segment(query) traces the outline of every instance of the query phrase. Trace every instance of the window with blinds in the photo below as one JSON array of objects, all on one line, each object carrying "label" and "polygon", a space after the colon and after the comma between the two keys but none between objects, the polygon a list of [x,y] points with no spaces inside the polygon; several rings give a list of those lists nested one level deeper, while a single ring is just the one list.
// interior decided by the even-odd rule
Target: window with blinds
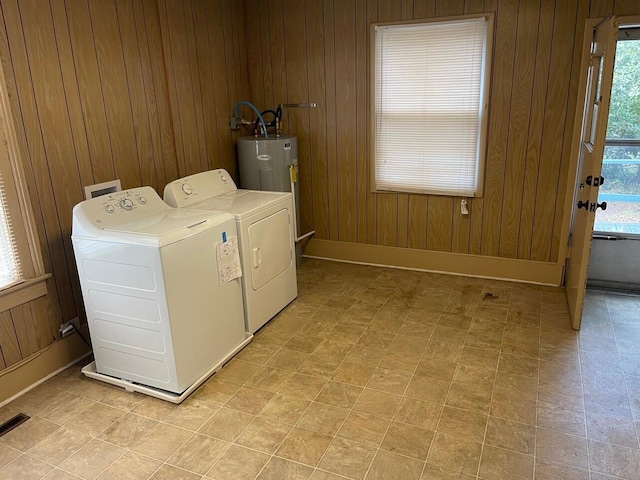
[{"label": "window with blinds", "polygon": [[376,25],[374,32],[375,41],[374,90],[375,117],[374,190],[462,196],[481,196],[486,130],[489,59],[492,25],[492,16],[479,17],[415,24]]},{"label": "window with blinds", "polygon": [[15,238],[11,224],[2,171],[0,171],[0,290],[12,285],[22,280],[22,274]]}]

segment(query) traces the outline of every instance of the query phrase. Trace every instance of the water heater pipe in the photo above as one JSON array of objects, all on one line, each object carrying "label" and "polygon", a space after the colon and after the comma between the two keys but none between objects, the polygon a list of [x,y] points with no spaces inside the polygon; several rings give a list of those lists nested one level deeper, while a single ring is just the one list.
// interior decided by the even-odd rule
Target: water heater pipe
[{"label": "water heater pipe", "polygon": [[247,101],[239,101],[235,106],[233,111],[233,115],[235,118],[238,114],[239,108],[242,105],[246,105],[253,109],[262,125],[264,133],[264,138],[268,140],[268,134],[265,122],[258,109],[251,103]]},{"label": "water heater pipe", "polygon": [[294,227],[294,231],[295,243],[297,243],[304,239],[309,237],[315,234],[315,230],[312,230],[303,235],[298,238],[298,231],[296,217],[297,219],[296,210],[296,203],[295,184],[297,179],[297,175],[295,173],[295,166],[291,164],[290,168],[291,190],[293,197],[293,209]]}]

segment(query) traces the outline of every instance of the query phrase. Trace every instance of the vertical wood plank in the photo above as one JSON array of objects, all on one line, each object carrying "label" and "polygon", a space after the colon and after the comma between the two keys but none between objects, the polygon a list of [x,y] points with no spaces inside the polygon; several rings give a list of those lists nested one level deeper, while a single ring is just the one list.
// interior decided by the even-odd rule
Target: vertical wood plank
[{"label": "vertical wood plank", "polygon": [[435,16],[442,16],[461,15],[464,11],[464,0],[436,0]]},{"label": "vertical wood plank", "polygon": [[247,46],[249,73],[250,71],[249,79],[250,97],[256,105],[263,109],[272,108],[271,102],[265,101],[265,90],[264,86],[265,66],[265,58],[262,52],[263,45],[261,39],[263,23],[260,18],[260,5],[264,3],[258,0],[246,0],[245,5],[247,12],[246,16],[248,48]]},{"label": "vertical wood plank", "polygon": [[[373,163],[373,153],[372,142],[374,141],[371,135],[372,129],[372,116],[370,113],[373,107],[371,97],[372,93],[371,90],[373,87],[371,83],[371,70],[373,67],[370,54],[367,54],[368,89],[367,92],[367,126],[365,134],[367,139],[367,180],[368,184],[367,203],[367,232],[366,243],[375,244],[377,239],[377,194],[372,193],[372,187],[371,183]],[[366,0],[366,15],[368,24],[375,23],[378,21],[378,4],[377,0]],[[369,34],[368,36],[368,52],[373,48]]]},{"label": "vertical wood plank", "polygon": [[465,0],[464,5],[464,13],[467,14],[483,13],[485,11],[484,4],[484,0]]},{"label": "vertical wood plank", "polygon": [[132,3],[126,0],[117,0],[116,7],[122,41],[123,55],[131,105],[133,128],[140,173],[140,185],[151,185],[159,191],[165,186],[158,184],[156,173],[156,157],[154,153],[148,109],[149,105],[146,99],[139,40],[142,36],[136,27]]},{"label": "vertical wood plank", "polygon": [[619,16],[632,15],[636,15],[640,13],[640,6],[636,0],[615,0],[614,5],[613,14]]},{"label": "vertical wood plank", "polygon": [[309,76],[309,100],[318,102],[318,107],[310,110],[310,122],[309,127],[310,135],[314,228],[316,232],[315,238],[324,239],[329,239],[328,196],[328,179],[326,147],[327,141],[327,112],[325,72],[325,47],[324,10],[322,2],[312,1],[306,1],[306,29],[308,37],[314,41],[307,41],[307,49]]},{"label": "vertical wood plank", "polygon": [[21,359],[30,355],[39,349],[38,337],[40,334],[38,326],[31,312],[28,304],[15,307],[9,311],[20,351]]},{"label": "vertical wood plank", "polygon": [[10,313],[9,311],[0,313],[0,348],[2,351],[4,362],[7,367],[12,365],[22,359],[18,341]]},{"label": "vertical wood plank", "polygon": [[418,19],[423,18],[430,18],[436,16],[436,0],[414,0],[414,18]]},{"label": "vertical wood plank", "polygon": [[613,14],[614,0],[591,0],[590,5],[589,17],[594,18],[605,17]]},{"label": "vertical wood plank", "polygon": [[520,4],[518,15],[518,28],[516,37],[515,60],[509,121],[505,170],[505,182],[503,194],[503,211],[500,230],[500,257],[516,258],[520,223],[524,175],[526,162],[526,143],[527,137],[522,133],[528,131],[531,111],[531,103],[536,53],[536,38],[538,34],[540,0],[531,0]]},{"label": "vertical wood plank", "polygon": [[408,209],[410,221],[408,223],[408,248],[426,249],[427,245],[427,222],[428,212],[427,195],[409,195],[408,204]]},{"label": "vertical wood plank", "polygon": [[528,259],[530,255],[538,175],[540,159],[544,117],[547,99],[547,88],[553,29],[553,21],[555,6],[555,0],[542,0],[536,50],[536,60],[534,73],[531,109],[527,139],[527,147],[524,171],[524,180],[520,213],[520,226],[518,241],[517,258]]},{"label": "vertical wood plank", "polygon": [[488,138],[487,157],[485,172],[485,195],[483,201],[483,220],[482,255],[498,256],[499,250],[500,231],[506,150],[509,121],[509,115],[517,22],[518,0],[500,0],[498,4],[498,10],[496,18],[496,28],[491,90],[491,98]]},{"label": "vertical wood plank", "polygon": [[[295,42],[286,42],[285,49],[287,83],[287,97],[291,103],[307,103],[314,100],[309,99],[307,60],[307,50],[305,22],[306,11],[305,3],[297,0],[284,0],[284,38],[297,38]],[[298,175],[300,198],[301,234],[313,229],[313,208],[309,132],[309,123],[310,109],[294,108],[289,110],[290,132],[298,137]]]},{"label": "vertical wood plank", "polygon": [[329,239],[334,240],[339,239],[338,190],[337,141],[337,131],[336,126],[337,116],[336,93],[336,74],[335,59],[336,53],[334,0],[324,0],[325,53],[326,103],[326,146],[328,181],[328,207],[329,229]]},{"label": "vertical wood plank", "polygon": [[357,189],[356,196],[357,210],[356,214],[357,226],[357,243],[367,243],[368,202],[371,188],[369,173],[369,152],[367,120],[369,113],[368,107],[369,97],[369,73],[368,69],[369,51],[368,41],[369,37],[369,26],[366,13],[366,0],[357,0],[356,9],[356,26],[355,30],[356,54],[356,128],[355,132],[356,150],[356,181]]},{"label": "vertical wood plank", "polygon": [[441,196],[430,196],[428,203],[427,230],[427,249],[439,251],[451,251],[452,245],[452,230],[453,208],[453,201],[451,197]]},{"label": "vertical wood plank", "polygon": [[[560,252],[565,253],[565,245],[560,245],[563,223],[570,220],[570,212],[564,212],[564,202],[571,158],[573,135],[576,108],[583,108],[578,106],[578,91],[580,79],[581,62],[585,24],[588,12],[587,4],[578,1],[578,9],[575,19],[575,28],[570,80],[568,93],[560,167],[556,193],[554,218],[551,245],[550,262],[558,262]],[[640,14],[640,3],[636,11]]]},{"label": "vertical wood plank", "polygon": [[271,108],[275,108],[277,104],[282,102],[276,99],[274,93],[274,75],[272,70],[271,53],[271,31],[269,27],[270,24],[269,3],[260,1],[259,4],[259,12],[261,28],[261,39],[263,62],[263,74],[262,81],[264,92],[264,97],[265,107]]},{"label": "vertical wood plank", "polygon": [[470,237],[471,213],[472,212],[470,199],[467,199],[467,209],[470,213],[467,215],[463,215],[461,209],[461,198],[454,198],[452,206],[453,219],[451,237],[451,251],[458,253],[468,253],[469,249]]},{"label": "vertical wood plank", "polygon": [[[93,180],[98,183],[104,182],[116,178],[111,147],[109,139],[104,97],[101,87],[100,73],[98,67],[95,43],[93,39],[92,25],[87,0],[71,1],[67,0],[65,4],[75,68],[83,112],[83,117],[92,166]],[[56,2],[54,6],[55,11],[62,7]]]},{"label": "vertical wood plank", "polygon": [[[169,71],[165,66],[165,61],[161,30],[159,3],[155,0],[142,0],[143,3],[135,2],[136,15],[141,31],[145,32],[147,42],[144,50],[148,50],[149,60],[148,69],[144,68],[146,91],[149,101],[149,111],[152,119],[155,119],[153,134],[156,151],[162,154],[156,170],[161,187],[178,177],[178,159],[176,153],[176,136],[174,132],[170,104],[170,94],[168,82]],[[145,61],[146,55],[142,55],[143,61],[143,68],[146,64]]]},{"label": "vertical wood plank", "polygon": [[335,27],[336,103],[341,107],[337,109],[336,116],[337,144],[338,207],[339,223],[338,228],[339,234],[338,239],[342,241],[354,242],[357,238],[357,225],[355,216],[357,212],[356,197],[357,182],[356,177],[356,119],[354,115],[356,111],[356,66],[354,61],[355,55],[355,0],[342,0],[335,4]]},{"label": "vertical wood plank", "polygon": [[567,107],[567,97],[571,72],[566,66],[571,64],[574,39],[577,6],[575,0],[556,3],[549,78],[554,80],[549,82],[547,96],[538,180],[534,216],[533,238],[531,249],[530,260],[549,261],[550,256],[556,195],[559,185],[562,145]]}]

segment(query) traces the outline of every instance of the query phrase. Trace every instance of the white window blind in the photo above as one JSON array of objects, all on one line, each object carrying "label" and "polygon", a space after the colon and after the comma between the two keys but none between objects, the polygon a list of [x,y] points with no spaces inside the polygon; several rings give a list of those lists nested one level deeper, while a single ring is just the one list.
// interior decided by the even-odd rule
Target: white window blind
[{"label": "white window blind", "polygon": [[478,192],[484,143],[483,118],[485,112],[484,93],[487,35],[487,20],[483,17],[431,23],[375,26],[375,189],[383,190],[462,196],[472,196]]},{"label": "white window blind", "polygon": [[21,268],[19,259],[14,235],[12,229],[9,214],[9,210],[6,198],[4,181],[0,170],[0,289],[5,288],[22,280]]}]

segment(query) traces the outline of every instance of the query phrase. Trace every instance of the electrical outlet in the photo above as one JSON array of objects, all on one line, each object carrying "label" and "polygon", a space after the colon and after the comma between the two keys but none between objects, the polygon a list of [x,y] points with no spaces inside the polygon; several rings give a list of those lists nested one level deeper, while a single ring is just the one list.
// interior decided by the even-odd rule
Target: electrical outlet
[{"label": "electrical outlet", "polygon": [[75,331],[80,331],[80,320],[77,316],[69,321],[61,324],[59,328],[59,333],[61,337],[65,337],[71,335]]}]

